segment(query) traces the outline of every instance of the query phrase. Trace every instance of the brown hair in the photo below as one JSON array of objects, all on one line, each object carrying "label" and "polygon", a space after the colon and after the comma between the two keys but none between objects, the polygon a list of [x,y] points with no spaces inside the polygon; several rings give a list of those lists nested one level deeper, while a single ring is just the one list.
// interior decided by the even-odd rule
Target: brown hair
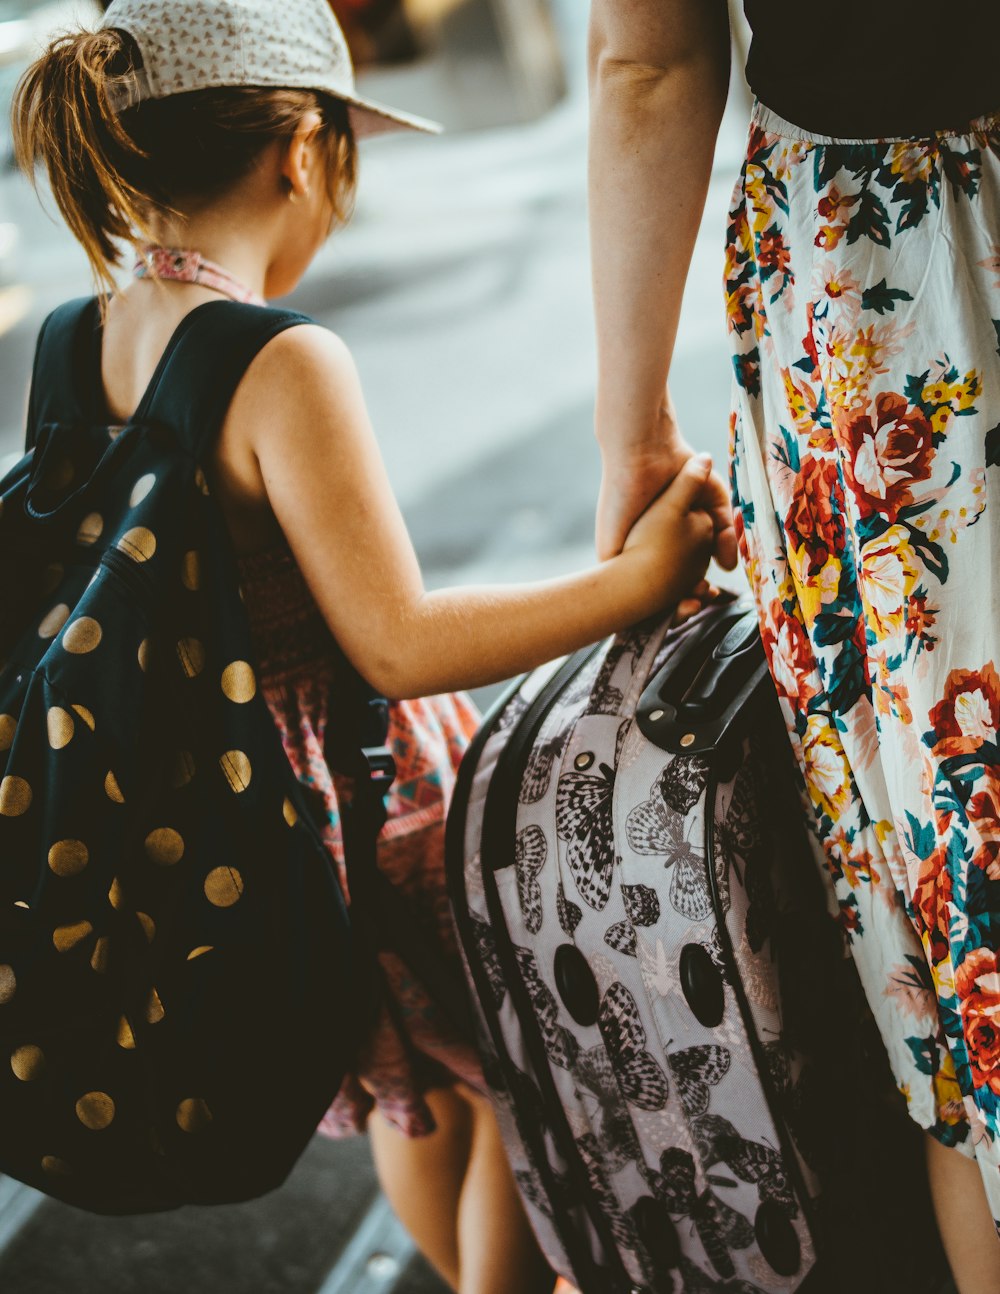
[{"label": "brown hair", "polygon": [[35,163],[44,163],[58,208],[88,256],[99,289],[114,292],[113,270],[121,264],[120,240],[134,245],[148,239],[150,216],[157,211],[176,214],[183,206],[216,198],[250,172],[263,150],[275,140],[289,139],[307,112],[318,111],[323,123],[322,139],[329,161],[329,191],[338,223],[350,218],[356,181],[357,153],[346,104],[330,96],[308,90],[247,87],[223,87],[148,100],[118,113],[115,100],[126,92],[142,62],[132,37],[113,28],[60,36],[22,76],[11,107],[15,154],[19,164],[33,180]]}]

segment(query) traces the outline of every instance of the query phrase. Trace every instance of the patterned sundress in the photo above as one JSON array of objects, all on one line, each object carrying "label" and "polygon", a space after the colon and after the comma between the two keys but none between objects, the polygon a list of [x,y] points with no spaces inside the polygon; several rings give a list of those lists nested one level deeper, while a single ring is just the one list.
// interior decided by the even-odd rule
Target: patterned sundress
[{"label": "patterned sundress", "polygon": [[[753,589],[771,668],[803,774],[815,831],[859,971],[912,1117],[944,1143],[978,1158],[995,1220],[1000,1213],[1000,561],[1000,116],[927,138],[839,141],[800,130],[758,106],[728,228],[726,290],[735,372],[732,430],[732,480],[742,558]],[[850,1128],[851,1092],[835,1116]]]},{"label": "patterned sundress", "polygon": [[[280,547],[240,558],[240,576],[259,666],[259,681],[295,773],[318,800],[331,861],[346,892],[340,824],[338,781],[324,760],[323,745],[327,721],[335,722],[339,652],[289,549]],[[452,964],[457,983],[463,977],[446,894],[444,871],[444,817],[459,762],[479,722],[473,703],[460,694],[391,704],[389,742],[397,764],[397,777],[388,800],[389,819],[379,840],[379,866],[410,903],[413,919],[437,943],[444,965]],[[379,954],[384,991],[380,1016],[363,1050],[357,1073],[349,1075],[318,1130],[333,1137],[363,1132],[373,1107],[407,1136],[431,1133],[435,1126],[425,1092],[461,1081],[479,1090],[484,1085],[473,1040],[461,1035],[401,959],[390,951]]]}]

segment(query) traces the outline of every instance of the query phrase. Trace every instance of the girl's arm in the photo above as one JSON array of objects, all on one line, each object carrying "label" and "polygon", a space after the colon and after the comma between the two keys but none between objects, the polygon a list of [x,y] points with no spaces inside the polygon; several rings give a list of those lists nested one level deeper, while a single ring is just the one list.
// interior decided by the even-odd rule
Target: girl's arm
[{"label": "girl's arm", "polygon": [[[591,132],[590,141],[590,214],[598,351],[596,431],[605,469],[598,518],[598,551],[603,557],[619,550],[632,521],[673,476],[690,452],[679,436],[666,387],[683,291],[709,184],[716,138],[726,100],[729,68],[728,10],[724,0],[592,0],[590,34]],[[725,488],[716,478],[712,502],[718,527],[717,556],[727,566],[735,563],[735,545]]]},{"label": "girl's arm", "polygon": [[711,467],[707,459],[695,460],[636,527],[621,555],[593,570],[539,584],[426,592],[412,545],[390,487],[366,411],[353,361],[340,340],[322,328],[303,326],[282,333],[261,352],[238,389],[227,419],[257,460],[263,490],[330,629],[347,656],[372,685],[392,697],[425,695],[498,681],[615,632],[679,600],[701,581],[711,552],[712,518],[698,506]]}]

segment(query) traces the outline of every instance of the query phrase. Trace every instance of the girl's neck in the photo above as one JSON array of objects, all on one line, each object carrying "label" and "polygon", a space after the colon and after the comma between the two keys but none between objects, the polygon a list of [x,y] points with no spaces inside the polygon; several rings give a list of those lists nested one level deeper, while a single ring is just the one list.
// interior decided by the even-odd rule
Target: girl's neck
[{"label": "girl's neck", "polygon": [[263,239],[251,235],[245,220],[221,220],[214,218],[208,219],[193,218],[180,224],[164,221],[153,225],[150,242],[159,247],[197,252],[204,260],[220,267],[234,280],[257,298],[264,299],[269,257],[262,249]]},{"label": "girl's neck", "polygon": [[263,295],[249,288],[223,266],[205,257],[197,249],[145,245],[140,251],[134,267],[135,278],[199,285],[237,302],[262,306],[266,304]]}]

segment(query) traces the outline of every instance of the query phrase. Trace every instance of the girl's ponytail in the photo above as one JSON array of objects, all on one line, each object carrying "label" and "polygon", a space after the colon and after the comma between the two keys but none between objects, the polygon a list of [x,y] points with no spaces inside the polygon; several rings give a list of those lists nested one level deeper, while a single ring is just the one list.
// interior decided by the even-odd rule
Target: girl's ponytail
[{"label": "girl's ponytail", "polygon": [[150,198],[124,178],[145,155],[123,127],[116,105],[118,96],[125,94],[138,62],[138,53],[130,37],[112,28],[93,32],[83,31],[58,38],[25,73],[16,90],[12,110],[12,125],[16,160],[31,178],[37,163],[44,163],[58,208],[89,258],[98,286],[114,291],[113,269],[121,263],[121,252],[115,240],[131,242],[146,229]]},{"label": "girl's ponytail", "polygon": [[209,88],[128,105],[142,66],[138,48],[129,34],[106,27],[95,32],[83,31],[58,38],[22,77],[15,93],[12,114],[16,161],[33,179],[36,163],[44,163],[57,206],[89,258],[98,289],[113,294],[116,288],[113,271],[122,264],[122,246],[153,241],[151,226],[160,212],[175,218],[222,193],[253,171],[265,147],[291,138],[302,118],[311,111],[320,113],[328,165],[327,182],[336,222],[349,218],[356,179],[356,145],[346,102],[312,90],[249,86]]}]

